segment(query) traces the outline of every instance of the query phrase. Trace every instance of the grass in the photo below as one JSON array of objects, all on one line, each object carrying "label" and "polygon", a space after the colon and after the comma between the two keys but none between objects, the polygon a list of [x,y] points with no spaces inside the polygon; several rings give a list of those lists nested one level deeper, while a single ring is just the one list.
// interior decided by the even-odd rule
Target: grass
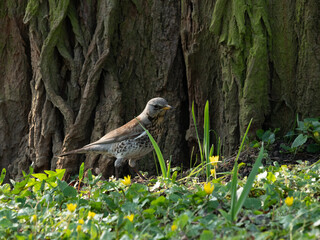
[{"label": "grass", "polygon": [[[154,146],[161,170],[162,176],[149,180],[143,184],[134,182],[129,177],[126,181],[111,179],[102,182],[101,175],[93,176],[90,170],[84,176],[84,164],[80,165],[78,181],[74,187],[62,180],[65,172],[64,168],[42,173],[34,173],[31,167],[28,173],[23,172],[24,177],[19,181],[11,180],[11,184],[2,184],[7,171],[3,169],[0,178],[0,239],[202,239],[320,239],[320,183],[320,160],[310,165],[304,162],[293,166],[279,165],[276,161],[270,166],[262,166],[261,161],[265,153],[263,143],[259,144],[260,151],[248,177],[240,179],[237,171],[242,163],[238,163],[252,120],[250,122],[239,149],[232,172],[220,173],[218,178],[210,175],[211,166],[210,159],[213,152],[213,146],[210,147],[209,105],[206,105],[204,123],[204,139],[202,143],[197,132],[201,163],[191,168],[189,174],[177,176],[177,171],[171,176],[171,164],[165,162],[159,147],[150,134],[146,132]],[[206,179],[206,188],[199,178]],[[221,146],[218,140],[218,153]],[[195,116],[194,123],[197,131]]]},{"label": "grass", "polygon": [[[314,239],[320,236],[319,226],[320,202],[319,204],[320,188],[319,182],[320,170],[319,162],[310,166],[304,163],[293,166],[280,166],[274,162],[274,166],[260,167],[246,198],[234,222],[230,221],[223,216],[220,211],[229,212],[232,208],[231,182],[226,182],[219,178],[214,181],[214,191],[208,195],[203,191],[203,185],[195,178],[190,178],[182,182],[178,181],[169,183],[160,178],[151,180],[145,184],[135,183],[126,186],[119,181],[101,181],[99,176],[88,176],[83,178],[84,185],[77,191],[77,186],[71,186],[61,180],[65,170],[48,171],[44,174],[32,174],[32,170],[20,181],[14,182],[12,187],[8,184],[0,185],[0,239],[180,239],[184,237],[191,239],[281,239]],[[238,179],[237,191],[247,185],[249,179]],[[292,206],[287,206],[284,201],[288,196],[292,196],[294,200]],[[71,212],[68,208],[69,203],[76,204],[75,211]],[[236,203],[239,207],[241,196]]]}]

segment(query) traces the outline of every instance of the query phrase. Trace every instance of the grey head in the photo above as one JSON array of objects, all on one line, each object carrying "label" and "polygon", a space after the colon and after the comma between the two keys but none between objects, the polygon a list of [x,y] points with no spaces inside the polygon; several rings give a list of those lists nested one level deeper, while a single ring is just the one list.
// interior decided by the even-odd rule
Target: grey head
[{"label": "grey head", "polygon": [[172,108],[164,98],[159,97],[149,100],[142,114],[146,114],[148,118],[152,118],[150,119],[156,118],[160,116],[164,116],[164,115],[167,109],[168,110]]}]

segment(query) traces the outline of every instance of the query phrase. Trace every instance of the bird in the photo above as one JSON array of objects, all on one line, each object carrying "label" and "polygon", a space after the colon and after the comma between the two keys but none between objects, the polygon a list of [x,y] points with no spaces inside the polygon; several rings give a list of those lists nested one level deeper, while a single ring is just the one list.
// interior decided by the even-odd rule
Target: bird
[{"label": "bird", "polygon": [[82,147],[82,148],[60,154],[59,157],[63,157],[72,154],[76,154],[95,153],[105,155],[116,159],[114,163],[116,179],[119,177],[119,170],[127,160],[130,167],[143,179],[145,179],[143,175],[139,173],[136,167],[136,161],[153,150],[153,146],[146,132],[143,127],[158,141],[159,136],[166,111],[172,108],[164,98],[156,97],[149,100],[141,114],[124,125],[111,131],[98,140]]}]

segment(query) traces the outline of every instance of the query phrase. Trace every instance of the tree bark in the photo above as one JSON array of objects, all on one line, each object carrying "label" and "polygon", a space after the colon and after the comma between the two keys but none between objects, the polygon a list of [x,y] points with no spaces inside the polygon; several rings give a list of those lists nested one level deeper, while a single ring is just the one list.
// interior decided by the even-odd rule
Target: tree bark
[{"label": "tree bark", "polygon": [[[73,0],[30,1],[6,0],[0,7],[0,28],[5,34],[0,35],[0,82],[0,134],[1,142],[0,151],[1,167],[8,167],[11,178],[21,176],[21,170],[26,170],[31,162],[36,171],[66,167],[68,176],[77,173],[80,163],[85,160],[85,166],[107,177],[113,174],[113,160],[99,155],[78,155],[62,158],[55,157],[62,152],[75,149],[98,139],[111,130],[120,126],[139,114],[149,99],[158,96],[166,98],[176,109],[168,113],[161,136],[160,146],[167,160],[172,155],[173,164],[189,166],[190,153],[197,142],[191,111],[193,102],[199,129],[203,127],[203,112],[206,100],[210,101],[210,121],[212,132],[212,142],[216,144],[219,136],[222,142],[222,154],[229,155],[235,151],[249,122],[252,117],[251,137],[259,127],[264,129],[280,127],[283,133],[292,128],[297,114],[300,118],[320,116],[320,101],[318,95],[320,89],[319,44],[319,4],[315,1],[275,1],[227,0],[145,1],[91,0],[78,2]],[[152,153],[138,163],[140,169],[155,173],[153,157]]]}]

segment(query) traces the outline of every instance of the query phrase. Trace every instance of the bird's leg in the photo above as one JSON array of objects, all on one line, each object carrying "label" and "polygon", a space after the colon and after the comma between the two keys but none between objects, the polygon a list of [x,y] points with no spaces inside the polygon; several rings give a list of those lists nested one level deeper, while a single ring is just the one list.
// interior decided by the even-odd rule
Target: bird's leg
[{"label": "bird's leg", "polygon": [[139,175],[141,179],[146,180],[146,178],[140,173],[136,167],[136,161],[133,159],[129,159],[129,166]]},{"label": "bird's leg", "polygon": [[132,167],[133,170],[139,175],[141,179],[146,180],[146,178],[138,171],[136,167]]},{"label": "bird's leg", "polygon": [[124,159],[122,158],[117,158],[115,162],[114,163],[116,179],[120,178],[119,177],[119,168],[123,165],[124,161]]},{"label": "bird's leg", "polygon": [[115,167],[115,175],[117,181],[119,178],[119,171],[118,167]]}]

